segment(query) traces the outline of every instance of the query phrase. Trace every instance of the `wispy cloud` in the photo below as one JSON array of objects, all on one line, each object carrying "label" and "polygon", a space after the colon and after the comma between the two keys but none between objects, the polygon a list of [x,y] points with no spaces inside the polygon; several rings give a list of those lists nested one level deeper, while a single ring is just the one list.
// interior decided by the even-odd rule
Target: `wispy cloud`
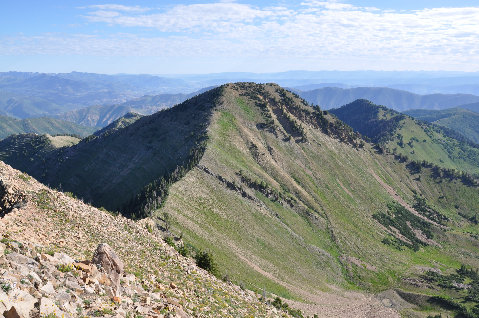
[{"label": "wispy cloud", "polygon": [[101,22],[130,27],[144,27],[155,28],[164,32],[188,32],[221,31],[225,28],[238,27],[256,22],[260,23],[267,19],[280,16],[285,13],[279,8],[259,9],[248,5],[231,2],[212,3],[187,5],[177,5],[163,12],[157,13],[135,15],[131,14],[118,14],[118,10],[109,10],[116,15],[106,16],[104,9],[90,12],[85,17],[92,22]]},{"label": "wispy cloud", "polygon": [[[0,43],[0,52],[35,52],[42,54],[57,50],[66,54],[143,56],[172,56],[260,58],[302,60],[325,67],[330,60],[334,68],[353,65],[357,68],[397,68],[447,69],[451,67],[479,71],[479,7],[457,8],[435,8],[411,11],[386,11],[370,7],[358,7],[342,1],[328,1],[308,0],[295,7],[262,7],[231,1],[184,5],[180,4],[160,9],[153,9],[112,4],[83,7],[85,19],[91,23],[111,27],[116,25],[132,29],[130,34],[118,34],[106,36],[45,34],[40,36],[3,39]],[[148,34],[140,30],[150,29]]]},{"label": "wispy cloud", "polygon": [[130,12],[143,12],[148,11],[151,9],[138,6],[127,6],[119,4],[102,4],[98,5],[93,5],[85,7],[81,7],[81,8],[85,8],[101,10],[110,10],[115,11]]}]

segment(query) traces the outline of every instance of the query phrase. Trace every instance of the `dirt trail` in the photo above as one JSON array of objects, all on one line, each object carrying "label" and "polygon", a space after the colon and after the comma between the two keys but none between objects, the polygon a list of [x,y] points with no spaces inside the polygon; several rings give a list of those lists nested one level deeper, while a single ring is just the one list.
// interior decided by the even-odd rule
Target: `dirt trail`
[{"label": "dirt trail", "polygon": [[425,217],[418,212],[399,196],[393,188],[387,184],[371,169],[368,170],[371,174],[391,196],[392,198],[409,211],[413,214],[425,221],[438,227],[443,229],[447,229],[447,227],[443,225],[437,223]]},{"label": "dirt trail", "polygon": [[269,272],[263,270],[256,264],[237,251],[237,256],[256,271],[279,284],[290,290],[303,298],[305,302],[286,300],[289,305],[302,311],[304,315],[309,316],[318,315],[318,317],[327,318],[337,317],[348,318],[400,318],[399,314],[395,309],[386,307],[380,300],[373,295],[356,292],[345,291],[332,286],[333,291],[327,292],[316,291],[313,293],[283,281]]}]

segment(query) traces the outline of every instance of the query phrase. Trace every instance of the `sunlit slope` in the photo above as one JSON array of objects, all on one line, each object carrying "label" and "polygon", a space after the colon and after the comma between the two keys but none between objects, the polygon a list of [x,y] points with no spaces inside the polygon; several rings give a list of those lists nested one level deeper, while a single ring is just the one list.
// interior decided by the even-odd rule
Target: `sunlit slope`
[{"label": "sunlit slope", "polygon": [[257,289],[264,289],[288,296],[308,298],[308,292],[321,289],[328,289],[331,284],[351,287],[351,284],[374,290],[401,284],[400,276],[418,273],[418,267],[434,264],[438,261],[445,266],[457,265],[460,261],[475,263],[474,246],[477,242],[457,228],[452,239],[439,227],[433,226],[436,240],[441,247],[424,244],[418,251],[406,247],[399,249],[381,242],[392,232],[379,223],[372,215],[388,211],[387,204],[399,200],[413,205],[414,193],[421,194],[440,212],[448,216],[453,227],[470,224],[457,214],[456,205],[468,216],[478,207],[476,188],[464,186],[460,181],[440,182],[431,178],[428,169],[423,169],[421,178],[410,174],[403,163],[396,162],[392,156],[378,155],[344,126],[328,115],[321,115],[288,92],[275,85],[231,84],[226,86],[208,129],[209,140],[203,157],[198,166],[171,187],[168,199],[158,214],[168,213],[174,218],[173,231],[182,234],[184,239],[197,247],[209,249],[217,259],[222,272],[235,280]]},{"label": "sunlit slope", "polygon": [[420,109],[405,111],[404,113],[417,119],[448,128],[458,133],[476,143],[479,143],[479,113],[467,109],[457,108],[449,108],[451,109],[439,110],[428,110]]},{"label": "sunlit slope", "polygon": [[424,122],[419,121],[383,106],[376,105],[366,100],[358,100],[339,108],[330,111],[354,129],[371,140],[384,146],[391,151],[417,161],[426,161],[448,169],[455,169],[473,173],[479,173],[479,147],[469,142],[460,135],[451,130]]}]

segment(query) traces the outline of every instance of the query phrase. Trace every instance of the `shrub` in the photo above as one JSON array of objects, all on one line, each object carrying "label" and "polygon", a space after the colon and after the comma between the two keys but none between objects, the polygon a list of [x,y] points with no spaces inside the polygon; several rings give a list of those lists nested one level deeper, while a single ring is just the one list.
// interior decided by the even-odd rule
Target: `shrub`
[{"label": "shrub", "polygon": [[58,266],[57,264],[57,268],[60,272],[64,273],[71,272],[74,268],[75,267],[71,264],[66,265],[64,264],[59,264]]},{"label": "shrub", "polygon": [[189,254],[189,250],[185,245],[181,245],[178,249],[179,254],[185,257],[187,257]]},{"label": "shrub", "polygon": [[168,236],[164,238],[164,241],[169,245],[173,247],[175,247],[175,245],[174,240],[172,236]]},{"label": "shrub", "polygon": [[8,294],[11,289],[12,289],[12,286],[11,285],[7,283],[3,283],[2,285],[1,283],[1,288],[4,292]]},{"label": "shrub", "polygon": [[200,251],[195,255],[195,259],[197,266],[198,266],[203,269],[204,269],[213,274],[216,275],[218,272],[217,266],[213,259],[212,255],[208,252],[204,251]]}]

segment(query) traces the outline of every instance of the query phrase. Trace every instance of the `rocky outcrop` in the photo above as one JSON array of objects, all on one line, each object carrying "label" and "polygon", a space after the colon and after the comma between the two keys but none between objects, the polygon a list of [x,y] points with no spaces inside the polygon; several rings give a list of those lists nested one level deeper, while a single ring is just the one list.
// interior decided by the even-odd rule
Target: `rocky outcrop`
[{"label": "rocky outcrop", "polygon": [[0,178],[0,218],[4,216],[15,208],[21,206],[26,199],[26,195],[14,187],[5,183]]},{"label": "rocky outcrop", "polygon": [[[141,317],[161,318],[166,317],[186,318],[198,315],[190,313],[178,296],[185,293],[177,284],[171,283],[167,285],[156,283],[154,290],[147,286],[152,283],[123,272],[123,263],[108,244],[102,244],[98,246],[92,261],[77,261],[64,253],[44,253],[44,247],[28,243],[21,243],[9,238],[1,237],[0,249],[0,282],[0,317],[13,318],[46,317]],[[270,307],[269,316],[287,316]],[[200,316],[219,316],[214,313]],[[112,288],[116,294],[111,293]],[[201,290],[195,289],[197,293]]]},{"label": "rocky outcrop", "polygon": [[103,244],[99,244],[91,262],[101,269],[101,271],[106,273],[109,280],[111,284],[111,292],[112,296],[118,296],[119,292],[120,284],[120,279],[123,273],[124,269],[124,264],[110,246],[105,243],[101,243]]},{"label": "rocky outcrop", "polygon": [[[49,315],[59,317],[98,316],[106,316],[125,317],[129,315],[155,317],[165,317],[164,313],[176,312],[168,317],[189,317],[179,302],[161,292],[150,292],[145,290],[141,282],[133,274],[124,274],[122,262],[113,250],[106,244],[99,244],[92,262],[86,261],[79,262],[63,253],[46,254],[36,251],[41,251],[43,247],[25,244],[3,237],[0,249],[4,251],[0,257],[0,316],[11,318],[45,317]],[[117,282],[116,294],[112,296],[108,291],[112,289],[113,282]]]}]

